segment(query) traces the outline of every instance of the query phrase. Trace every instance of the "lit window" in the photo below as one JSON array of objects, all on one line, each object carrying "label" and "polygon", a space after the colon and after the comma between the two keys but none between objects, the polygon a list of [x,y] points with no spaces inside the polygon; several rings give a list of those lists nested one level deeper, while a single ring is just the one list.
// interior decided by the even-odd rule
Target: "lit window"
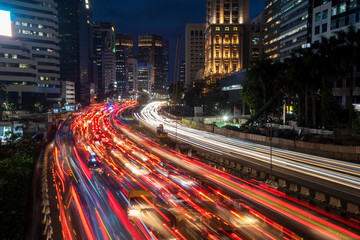
[{"label": "lit window", "polygon": [[216,31],[220,31],[220,27],[216,27],[215,31],[216,29]]},{"label": "lit window", "polygon": [[229,27],[225,27],[225,31],[229,31]]},{"label": "lit window", "polygon": [[233,27],[233,31],[238,31],[238,27]]}]

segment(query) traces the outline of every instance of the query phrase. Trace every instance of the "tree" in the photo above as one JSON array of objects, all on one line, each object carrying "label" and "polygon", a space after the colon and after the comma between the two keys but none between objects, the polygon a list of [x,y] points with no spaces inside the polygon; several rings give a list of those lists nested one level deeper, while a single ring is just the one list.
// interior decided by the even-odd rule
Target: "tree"
[{"label": "tree", "polygon": [[345,78],[349,77],[349,99],[346,100],[346,106],[349,112],[349,122],[348,124],[350,128],[352,128],[353,112],[353,92],[354,82],[356,82],[356,75],[360,65],[360,44],[359,46],[360,40],[360,30],[356,30],[354,26],[350,26],[346,31],[342,30],[342,31],[337,32],[338,48],[334,51],[336,58],[338,61],[337,68],[340,75]]}]

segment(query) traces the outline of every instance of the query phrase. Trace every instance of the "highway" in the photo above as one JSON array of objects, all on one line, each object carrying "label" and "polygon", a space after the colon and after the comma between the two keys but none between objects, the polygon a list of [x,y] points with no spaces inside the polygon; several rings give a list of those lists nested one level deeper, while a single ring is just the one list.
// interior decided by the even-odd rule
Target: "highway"
[{"label": "highway", "polygon": [[54,150],[53,175],[57,192],[57,197],[63,234],[63,239],[359,239],[360,224],[314,209],[301,202],[296,202],[276,190],[259,183],[245,181],[210,167],[197,160],[163,148],[158,144],[131,129],[121,117],[121,113],[127,108],[134,106],[137,102],[128,102],[113,105],[99,104],[90,108],[71,121],[64,122],[59,128],[56,139],[56,145]]},{"label": "highway", "polygon": [[[273,173],[280,177],[283,176],[288,180],[306,185],[310,185],[333,193],[337,196],[356,203],[360,201],[360,165],[336,160],[282,149],[276,148],[272,148],[272,155]],[[152,128],[156,128],[159,124],[163,124],[166,130],[170,135],[178,140],[221,155],[233,159],[241,159],[245,163],[254,168],[260,170],[264,169],[269,170],[270,166],[270,147],[252,143],[215,134],[194,129],[185,126],[173,120],[160,116],[159,111],[165,102],[152,102],[145,107],[136,117],[144,124]]]}]

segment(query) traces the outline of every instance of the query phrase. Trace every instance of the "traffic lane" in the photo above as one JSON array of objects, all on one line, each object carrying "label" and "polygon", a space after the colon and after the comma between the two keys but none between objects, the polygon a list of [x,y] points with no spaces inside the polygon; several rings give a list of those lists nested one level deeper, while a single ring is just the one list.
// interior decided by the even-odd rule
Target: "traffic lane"
[{"label": "traffic lane", "polygon": [[[321,191],[335,197],[351,202],[360,202],[360,190],[340,184],[321,179],[316,176],[302,173],[303,172],[293,171],[289,170],[289,164],[286,169],[282,164],[274,164],[274,160],[272,167],[273,174],[279,178],[286,179],[288,182],[297,183],[305,187],[312,189],[321,189]],[[254,161],[254,159],[245,155],[239,155],[233,152],[229,154],[224,152],[225,153],[219,153],[215,151],[211,151],[211,154],[220,157],[225,158],[240,164],[251,168],[260,171],[270,173],[270,153],[269,156],[268,162],[262,161]],[[203,151],[209,151],[209,148],[200,147],[196,145],[192,145],[193,149]],[[178,139],[179,142],[189,143],[189,142],[179,138]],[[329,173],[328,177],[332,176]],[[305,168],[303,171],[307,171]]]}]

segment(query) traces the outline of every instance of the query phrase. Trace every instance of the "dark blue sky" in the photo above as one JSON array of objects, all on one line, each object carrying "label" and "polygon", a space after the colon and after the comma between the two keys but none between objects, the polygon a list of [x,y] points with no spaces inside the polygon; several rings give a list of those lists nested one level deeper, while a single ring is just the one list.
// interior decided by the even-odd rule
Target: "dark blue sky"
[{"label": "dark blue sky", "polygon": [[[173,64],[175,56],[176,41],[179,33],[181,35],[182,43],[182,57],[184,58],[184,45],[185,23],[205,23],[206,7],[206,0],[93,0],[94,20],[112,21],[115,25],[117,33],[123,33],[137,37],[139,35],[150,33],[155,33],[161,35],[170,41],[170,73],[173,73]],[[250,0],[250,20],[264,9],[264,0]],[[170,80],[174,77],[170,74]]]}]

